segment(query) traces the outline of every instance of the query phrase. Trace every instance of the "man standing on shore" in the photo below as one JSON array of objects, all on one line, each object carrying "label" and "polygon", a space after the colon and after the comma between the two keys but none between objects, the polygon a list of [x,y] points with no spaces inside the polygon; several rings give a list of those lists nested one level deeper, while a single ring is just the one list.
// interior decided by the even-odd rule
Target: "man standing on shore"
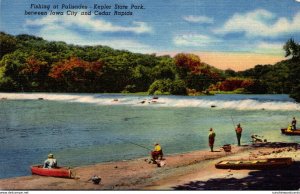
[{"label": "man standing on shore", "polygon": [[292,124],[292,129],[295,130],[296,130],[296,125],[297,121],[296,121],[295,117],[293,117]]},{"label": "man standing on shore", "polygon": [[210,128],[209,132],[210,130],[208,138],[209,142],[209,146],[211,150],[211,152],[213,152],[213,148],[216,134],[215,133],[213,130],[213,128]]},{"label": "man standing on shore", "polygon": [[236,130],[235,128],[238,143],[238,146],[240,146],[240,141],[242,133],[242,129],[243,130],[240,124],[238,124]]}]

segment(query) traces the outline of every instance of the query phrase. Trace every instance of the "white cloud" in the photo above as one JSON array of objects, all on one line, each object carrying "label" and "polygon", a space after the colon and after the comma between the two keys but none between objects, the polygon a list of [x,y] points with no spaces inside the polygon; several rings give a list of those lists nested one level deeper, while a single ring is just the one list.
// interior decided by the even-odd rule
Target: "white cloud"
[{"label": "white cloud", "polygon": [[42,37],[47,40],[54,41],[63,41],[70,44],[83,45],[105,45],[116,49],[120,49],[129,50],[133,52],[146,53],[152,53],[153,49],[148,45],[139,42],[135,40],[123,38],[109,38],[101,36],[101,32],[129,32],[137,34],[146,33],[151,33],[152,31],[150,26],[143,22],[132,22],[130,26],[125,26],[115,25],[109,22],[89,16],[82,16],[78,17],[70,16],[49,16],[49,15],[40,19],[32,20],[26,20],[25,27],[40,27],[40,29],[36,31],[36,35]]},{"label": "white cloud", "polygon": [[98,37],[89,36],[89,38],[85,38],[79,34],[73,31],[68,29],[61,26],[47,26],[40,31],[38,35],[49,41],[62,41],[70,44],[81,45],[88,45],[92,46],[97,45],[103,45],[111,47],[115,49],[126,50],[133,51],[131,52],[148,53],[154,53],[154,49],[152,49],[149,45],[143,44],[135,40],[124,39],[118,38],[120,39],[115,39],[109,40],[109,39],[97,36]]},{"label": "white cloud", "polygon": [[152,32],[152,29],[147,23],[143,22],[132,22],[131,26],[125,26],[115,25],[109,22],[89,16],[76,16],[78,17],[72,16],[52,16],[48,15],[48,16],[34,20],[26,20],[25,25],[26,26],[39,26],[43,27],[56,26],[68,27],[75,26],[80,28],[80,29],[97,32],[130,32],[138,34],[144,33],[148,33]]},{"label": "white cloud", "polygon": [[237,13],[232,16],[221,28],[213,30],[216,34],[226,34],[236,32],[243,32],[249,37],[276,37],[276,36],[288,34],[300,32],[300,11],[290,20],[284,17],[278,18],[272,13],[266,10],[260,9],[243,14]]},{"label": "white cloud", "polygon": [[212,24],[214,21],[214,19],[206,16],[199,16],[189,15],[187,16],[183,16],[183,19],[186,21],[194,23],[205,23]]},{"label": "white cloud", "polygon": [[258,42],[254,47],[253,51],[256,53],[270,54],[279,55],[283,56],[284,54],[283,45],[285,44],[281,42],[282,43],[273,43],[265,42],[261,41],[263,42]]},{"label": "white cloud", "polygon": [[173,39],[174,44],[178,46],[185,46],[200,47],[207,46],[221,42],[219,39],[205,35],[199,34],[186,34],[182,35],[176,35]]}]

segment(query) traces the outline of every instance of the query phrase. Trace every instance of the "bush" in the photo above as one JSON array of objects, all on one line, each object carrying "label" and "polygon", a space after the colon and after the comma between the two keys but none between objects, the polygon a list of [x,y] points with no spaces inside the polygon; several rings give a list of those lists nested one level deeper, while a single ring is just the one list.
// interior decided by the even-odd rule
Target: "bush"
[{"label": "bush", "polygon": [[184,95],[187,93],[186,90],[186,86],[183,80],[177,80],[173,81],[169,79],[165,79],[167,80],[157,80],[150,85],[148,92],[150,94],[157,94],[155,95],[162,94],[171,94]]},{"label": "bush", "polygon": [[296,102],[300,102],[300,86],[297,86],[290,95],[290,97],[294,98]]},{"label": "bush", "polygon": [[134,85],[129,85],[125,86],[124,91],[123,89],[122,93],[131,93],[138,92],[136,90],[136,86]]},{"label": "bush", "polygon": [[176,95],[185,95],[187,94],[186,85],[184,81],[182,80],[175,80],[175,82],[174,80],[171,88],[170,93]]},{"label": "bush", "polygon": [[0,81],[0,89],[1,91],[10,92],[16,91],[18,88],[18,87],[17,83],[10,78],[4,77],[6,78],[1,78]]}]

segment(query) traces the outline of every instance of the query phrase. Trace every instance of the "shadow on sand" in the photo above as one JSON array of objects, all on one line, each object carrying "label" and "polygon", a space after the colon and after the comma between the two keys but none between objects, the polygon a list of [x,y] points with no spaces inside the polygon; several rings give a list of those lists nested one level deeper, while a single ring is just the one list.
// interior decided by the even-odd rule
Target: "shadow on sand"
[{"label": "shadow on sand", "polygon": [[239,179],[235,178],[224,178],[210,179],[207,181],[194,181],[187,183],[183,185],[179,185],[172,188],[178,190],[300,190],[300,162],[296,162],[289,167],[285,168],[270,170],[266,170],[254,171],[250,172],[248,176],[244,178]]}]

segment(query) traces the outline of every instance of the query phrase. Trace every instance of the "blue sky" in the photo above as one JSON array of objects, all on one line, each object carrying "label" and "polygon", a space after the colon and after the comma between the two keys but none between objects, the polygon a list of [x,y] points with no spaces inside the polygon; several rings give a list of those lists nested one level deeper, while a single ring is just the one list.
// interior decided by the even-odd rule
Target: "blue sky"
[{"label": "blue sky", "polygon": [[[106,45],[118,49],[126,49],[134,52],[149,53],[199,52],[238,53],[258,54],[276,56],[283,56],[282,46],[288,38],[294,38],[298,43],[300,39],[300,4],[299,0],[147,0],[90,0],[86,1],[66,0],[62,1],[52,0],[1,0],[1,31],[15,35],[25,33],[42,37],[48,40],[64,41],[68,43],[83,45]],[[30,11],[42,11],[29,8],[32,3],[37,4],[53,5],[58,4],[87,5],[92,12],[94,4],[105,5],[113,5],[117,3],[121,5],[142,4],[145,10],[133,10],[133,16],[66,16],[54,16],[50,15],[44,16],[32,16],[24,15],[25,10]]]}]

